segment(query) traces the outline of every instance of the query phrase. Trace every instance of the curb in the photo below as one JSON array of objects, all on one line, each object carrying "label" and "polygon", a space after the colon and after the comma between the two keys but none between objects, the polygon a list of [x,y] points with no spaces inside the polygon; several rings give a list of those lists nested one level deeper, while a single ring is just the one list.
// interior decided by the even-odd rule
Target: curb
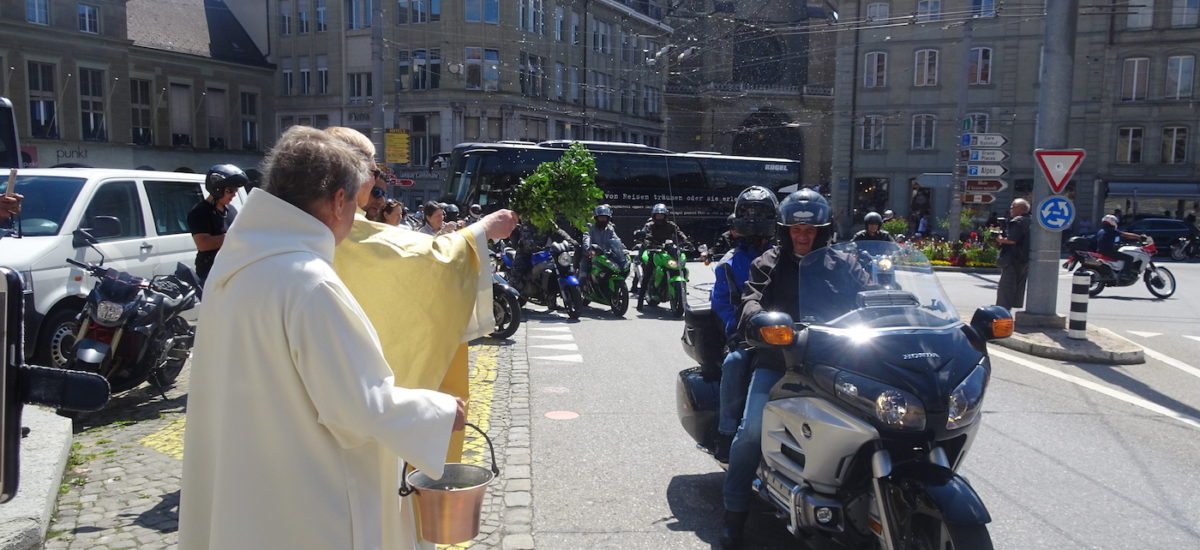
[{"label": "curb", "polygon": [[0,506],[0,550],[25,550],[40,546],[47,531],[57,498],[59,488],[70,451],[73,434],[71,420],[56,414],[52,410],[26,405],[22,411],[22,425],[30,428],[29,436],[21,440],[20,461],[20,480],[17,493],[13,500]]},{"label": "curb", "polygon": [[1001,269],[997,267],[963,267],[947,266],[933,265],[933,270],[936,271],[971,273],[982,273],[997,274],[1001,272]]},{"label": "curb", "polygon": [[1057,360],[1115,365],[1138,364],[1145,363],[1144,349],[1106,329],[1089,327],[1087,331],[1088,339],[1083,341],[1068,340],[1066,330],[1058,329],[1049,329],[1042,333],[1030,334],[1015,332],[1011,337],[990,342],[1005,348],[1039,357]]}]

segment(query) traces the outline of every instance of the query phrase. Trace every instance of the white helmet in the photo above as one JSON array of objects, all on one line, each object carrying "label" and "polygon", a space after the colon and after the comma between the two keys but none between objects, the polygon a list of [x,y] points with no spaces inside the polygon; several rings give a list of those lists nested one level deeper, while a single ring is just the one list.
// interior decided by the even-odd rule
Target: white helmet
[{"label": "white helmet", "polygon": [[1110,225],[1116,227],[1119,223],[1118,219],[1115,215],[1109,214],[1102,217],[1102,223]]}]

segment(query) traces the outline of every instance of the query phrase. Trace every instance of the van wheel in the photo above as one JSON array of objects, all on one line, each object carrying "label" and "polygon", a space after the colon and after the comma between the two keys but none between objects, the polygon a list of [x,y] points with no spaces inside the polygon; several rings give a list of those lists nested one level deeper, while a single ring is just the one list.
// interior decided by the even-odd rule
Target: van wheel
[{"label": "van wheel", "polygon": [[36,355],[38,361],[42,364],[53,367],[64,368],[73,356],[79,325],[76,320],[77,311],[70,308],[58,309],[48,317],[44,325],[45,329],[40,340]]}]

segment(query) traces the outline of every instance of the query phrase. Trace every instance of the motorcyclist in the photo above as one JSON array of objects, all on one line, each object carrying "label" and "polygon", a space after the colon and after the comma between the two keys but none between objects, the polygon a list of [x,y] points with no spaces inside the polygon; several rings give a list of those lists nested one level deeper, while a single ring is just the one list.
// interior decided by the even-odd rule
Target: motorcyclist
[{"label": "motorcyclist", "polygon": [[547,230],[540,230],[527,220],[522,220],[517,229],[518,234],[513,235],[516,243],[512,273],[514,286],[519,290],[526,287],[532,266],[530,258],[533,253],[544,249],[552,243],[565,242],[577,249],[578,243],[565,231],[560,228],[555,222],[551,221],[551,227]]},{"label": "motorcyclist", "polygon": [[482,218],[482,207],[478,204],[471,204],[469,207],[469,213],[466,219],[468,225],[472,224],[478,221]]},{"label": "motorcyclist", "polygon": [[738,236],[732,240],[732,248],[714,268],[715,281],[710,294],[711,309],[721,320],[727,340],[728,353],[722,365],[718,435],[714,458],[722,462],[727,462],[730,447],[744,408],[749,375],[749,356],[743,340],[737,332],[738,314],[745,283],[748,279],[751,263],[770,247],[778,215],[778,202],[773,192],[758,186],[751,186],[742,191],[736,199],[730,230]]},{"label": "motorcyclist", "polygon": [[851,241],[862,241],[866,240],[873,241],[893,241],[895,240],[890,233],[882,229],[883,217],[878,213],[872,211],[864,216],[865,229],[858,232],[852,237]]},{"label": "motorcyclist", "polygon": [[1121,231],[1117,228],[1118,220],[1116,216],[1109,214],[1102,217],[1102,225],[1095,238],[1096,251],[1104,255],[1124,262],[1117,278],[1124,278],[1134,271],[1134,256],[1118,251],[1122,238],[1130,240],[1139,241],[1143,239],[1143,235]]},{"label": "motorcyclist", "polygon": [[199,202],[192,208],[187,217],[188,229],[197,247],[197,252],[195,260],[196,273],[203,284],[223,243],[228,224],[227,218],[231,213],[230,203],[236,194],[238,188],[247,186],[249,181],[245,173],[235,165],[229,164],[213,165],[207,172],[204,185],[209,196]]},{"label": "motorcyclist", "polygon": [[[651,217],[642,229],[645,235],[642,247],[643,250],[653,249],[662,247],[667,240],[672,240],[681,245],[689,240],[687,235],[679,229],[678,225],[668,219],[669,212],[665,204],[659,203],[653,206],[651,210]],[[652,262],[642,266],[643,276],[641,282],[638,286],[639,304],[644,302],[647,287],[653,279],[654,266]]]},{"label": "motorcyclist", "polygon": [[725,254],[734,248],[736,240],[738,236],[734,226],[736,215],[731,213],[727,218],[726,225],[728,229],[719,236],[714,243],[708,250],[709,258],[714,258],[719,261],[723,258]]},{"label": "motorcyclist", "polygon": [[611,222],[612,210],[608,204],[601,204],[594,209],[593,217],[594,223],[589,225],[587,231],[582,235],[583,252],[579,255],[581,269],[580,273],[586,277],[590,276],[591,259],[590,254],[593,245],[597,246],[615,264],[619,267],[623,267],[626,263],[627,257],[624,244],[617,234],[615,224]]},{"label": "motorcyclist", "polygon": [[[802,189],[791,194],[780,203],[778,217],[778,246],[767,251],[752,263],[740,311],[739,329],[744,335],[749,320],[758,313],[772,311],[787,313],[795,320],[827,320],[838,312],[850,310],[858,291],[870,287],[870,276],[857,261],[840,252],[830,252],[819,257],[805,271],[805,277],[800,279],[800,258],[829,244],[833,231],[829,204],[819,193],[810,189]],[[782,353],[772,348],[755,351],[752,363],[753,368],[742,421],[733,440],[723,491],[725,513],[721,541],[724,548],[740,547],[751,501],[751,484],[761,457],[762,415],[770,390],[783,376],[785,365]]]}]

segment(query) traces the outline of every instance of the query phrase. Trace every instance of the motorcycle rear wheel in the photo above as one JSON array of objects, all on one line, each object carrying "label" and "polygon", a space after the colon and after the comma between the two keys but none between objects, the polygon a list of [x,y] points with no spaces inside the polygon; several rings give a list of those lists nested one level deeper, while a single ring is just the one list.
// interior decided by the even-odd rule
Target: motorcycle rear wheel
[{"label": "motorcycle rear wheel", "polygon": [[497,329],[488,336],[497,339],[506,339],[512,336],[519,329],[521,306],[518,299],[507,292],[502,291],[494,292],[493,308]]},{"label": "motorcycle rear wheel", "polygon": [[1089,296],[1094,297],[1101,293],[1105,287],[1105,283],[1101,282],[1097,273],[1093,271],[1090,274],[1090,280],[1088,292]]},{"label": "motorcycle rear wheel", "polygon": [[629,290],[625,282],[621,281],[618,285],[611,299],[611,311],[615,317],[622,318],[628,310],[629,304]]},{"label": "motorcycle rear wheel", "polygon": [[[1148,270],[1144,279],[1147,288],[1152,295],[1164,299],[1170,297],[1176,291],[1176,283],[1175,278],[1169,270],[1163,267],[1155,266],[1150,270]],[[1157,288],[1154,283],[1156,279],[1162,280],[1162,288]]]}]

